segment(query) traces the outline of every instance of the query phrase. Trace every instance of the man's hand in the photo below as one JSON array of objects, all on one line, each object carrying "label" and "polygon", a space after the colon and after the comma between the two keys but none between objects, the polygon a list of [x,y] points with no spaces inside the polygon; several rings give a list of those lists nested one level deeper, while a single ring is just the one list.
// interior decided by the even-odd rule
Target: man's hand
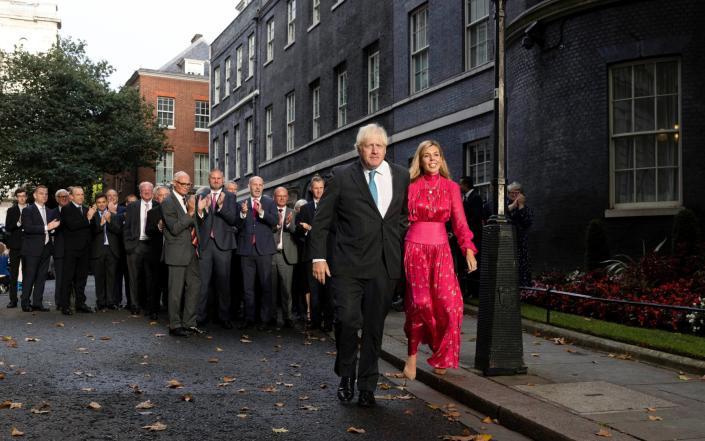
[{"label": "man's hand", "polygon": [[195,212],[195,198],[193,195],[187,198],[187,212],[189,216],[193,216]]},{"label": "man's hand", "polygon": [[285,225],[289,225],[291,222],[293,217],[293,213],[291,212],[289,212],[286,217],[285,221]]},{"label": "man's hand", "polygon": [[244,216],[245,215],[249,212],[248,211],[247,201],[243,201],[241,204],[241,212]]},{"label": "man's hand", "polygon": [[217,202],[217,205],[219,209],[222,209],[222,207],[224,203],[225,196],[225,192],[223,191],[222,190],[219,194]]},{"label": "man's hand", "polygon": [[160,219],[157,226],[160,232],[163,232],[164,228],[164,223],[162,219]]},{"label": "man's hand", "polygon": [[88,210],[86,216],[88,220],[91,220],[95,213],[96,213],[96,209],[97,210],[95,205],[92,205]]},{"label": "man's hand", "polygon": [[47,230],[51,231],[52,230],[56,229],[60,225],[60,221],[59,219],[55,219],[53,220],[47,224]]},{"label": "man's hand", "polygon": [[316,280],[321,284],[325,284],[326,276],[330,277],[331,275],[328,265],[326,261],[319,261],[313,263],[313,275]]},{"label": "man's hand", "polygon": [[198,203],[198,212],[202,212],[206,207],[211,205],[211,198],[210,193],[207,197],[203,198],[204,197],[199,198]]},{"label": "man's hand", "polygon": [[113,213],[117,213],[117,204],[112,202],[109,202],[108,205],[108,211],[112,212]]},{"label": "man's hand", "polygon": [[311,225],[307,223],[303,222],[301,222],[300,225],[304,230],[309,231],[312,229]]}]

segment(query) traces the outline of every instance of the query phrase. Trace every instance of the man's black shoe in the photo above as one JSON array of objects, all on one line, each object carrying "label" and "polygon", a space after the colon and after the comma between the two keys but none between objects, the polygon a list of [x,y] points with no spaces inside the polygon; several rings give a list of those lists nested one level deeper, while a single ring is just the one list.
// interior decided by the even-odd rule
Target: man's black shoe
[{"label": "man's black shoe", "polygon": [[151,313],[149,317],[150,319],[150,320],[154,321],[158,320],[158,314],[156,313]]},{"label": "man's black shoe", "polygon": [[132,316],[139,316],[140,314],[140,310],[135,308],[131,308],[130,311]]},{"label": "man's black shoe", "polygon": [[29,306],[22,306],[22,310],[25,312],[32,312],[32,308]]},{"label": "man's black shoe", "polygon": [[85,313],[91,313],[95,312],[91,308],[84,304],[85,305],[80,305],[76,307],[76,311],[78,312]]},{"label": "man's black shoe", "polygon": [[404,312],[405,308],[404,307],[404,299],[403,297],[398,300],[393,302],[392,305],[392,309],[398,312]]},{"label": "man's black shoe", "polygon": [[67,316],[73,315],[73,313],[71,309],[69,308],[62,308],[61,311],[63,315],[69,315]]},{"label": "man's black shoe", "polygon": [[169,332],[170,335],[178,337],[188,337],[189,333],[183,328],[179,327],[179,328],[170,329]]},{"label": "man's black shoe", "polygon": [[193,326],[195,327],[191,327],[185,328],[185,329],[187,333],[192,334],[201,335],[206,334],[206,331],[198,328],[199,327]]},{"label": "man's black shoe", "polygon": [[294,327],[294,324],[292,320],[291,319],[288,319],[284,320],[284,324],[283,327],[286,328],[290,329]]},{"label": "man's black shoe", "polygon": [[354,385],[355,381],[353,377],[342,377],[337,391],[337,396],[340,401],[347,402],[351,401],[354,397]]},{"label": "man's black shoe", "polygon": [[50,309],[43,306],[31,306],[32,311],[47,312],[51,311],[50,310]]},{"label": "man's black shoe", "polygon": [[222,328],[225,329],[233,329],[233,326],[230,320],[223,320],[221,323]]},{"label": "man's black shoe", "polygon": [[373,391],[359,391],[358,406],[367,408],[371,408],[376,406],[376,402]]},{"label": "man's black shoe", "polygon": [[17,307],[17,303],[16,301],[12,301],[8,303],[7,306],[8,309],[16,308]]}]

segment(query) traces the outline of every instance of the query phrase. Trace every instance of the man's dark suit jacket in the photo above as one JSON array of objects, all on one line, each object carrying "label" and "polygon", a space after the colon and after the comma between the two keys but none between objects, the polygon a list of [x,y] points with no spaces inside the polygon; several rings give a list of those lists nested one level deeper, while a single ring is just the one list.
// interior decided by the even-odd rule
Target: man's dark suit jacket
[{"label": "man's dark suit jacket", "polygon": [[[310,233],[306,234],[306,231],[299,225],[303,222],[313,226],[316,212],[315,201],[309,201],[306,205],[302,206],[299,213],[296,217],[297,228],[297,232],[303,239],[303,246],[302,259],[309,262],[311,259],[311,252],[309,243]],[[335,248],[335,228],[330,228],[326,246],[327,248],[326,255],[326,259],[331,266],[333,257],[333,252]],[[335,219],[332,223],[335,224]]]},{"label": "man's dark suit jacket", "polygon": [[[44,250],[46,234],[44,222],[38,208],[35,204],[30,204],[23,210],[22,221],[23,239],[21,252],[23,256],[30,256],[37,257],[41,256]],[[53,220],[58,218],[58,213],[56,209],[46,208],[47,225]],[[48,242],[52,247],[52,241]]]},{"label": "man's dark suit jacket", "polygon": [[[138,200],[128,205],[123,215],[123,237],[125,252],[130,255],[140,242],[140,212],[142,199],[138,199]],[[159,204],[156,201],[152,199],[152,209]]]},{"label": "man's dark suit jacket", "polygon": [[[278,213],[274,201],[270,198],[266,196],[261,196],[260,201],[261,208],[265,211],[262,219],[257,215],[253,215],[253,211],[251,202],[252,198],[247,199],[248,210],[246,219],[241,219],[242,224],[239,228],[237,254],[243,256],[272,255],[277,252],[272,233],[278,222]],[[252,236],[255,236],[256,240],[254,246],[252,243]],[[238,217],[240,216],[239,209],[238,210]],[[240,201],[237,206],[239,207],[241,203]]]},{"label": "man's dark suit jacket", "polygon": [[463,206],[468,226],[474,235],[473,240],[474,243],[479,249],[481,245],[484,211],[482,198],[477,190],[473,190],[469,197],[463,201]]},{"label": "man's dark suit jacket", "polygon": [[163,232],[158,228],[159,221],[163,219],[161,207],[160,205],[156,205],[148,211],[145,232],[150,238],[150,244],[149,261],[152,263],[158,263],[163,260]]},{"label": "man's dark suit jacket", "polygon": [[191,242],[191,228],[196,226],[194,218],[188,215],[176,198],[182,198],[182,196],[173,191],[166,197],[161,205],[162,215],[165,223],[164,234],[164,261],[167,265],[182,266],[188,266],[196,252]]},{"label": "man's dark suit jacket", "polygon": [[9,235],[7,239],[7,245],[9,249],[17,250],[21,250],[22,246],[22,238],[23,234],[21,226],[17,226],[20,219],[21,210],[17,204],[15,204],[10,208],[8,209],[5,222],[5,227]]},{"label": "man's dark suit jacket", "polygon": [[[106,223],[106,231],[108,239],[108,246],[115,258],[119,258],[121,253],[120,238],[121,227],[116,215],[113,214],[110,221]],[[93,236],[91,248],[91,257],[95,258],[99,257],[101,251],[104,246],[104,241],[103,226],[100,225],[100,215],[97,211],[90,221],[92,237]]]},{"label": "man's dark suit jacket", "polygon": [[310,257],[314,259],[325,259],[329,229],[335,229],[336,241],[332,256],[332,261],[329,265],[333,276],[342,276],[356,278],[375,278],[383,264],[390,279],[400,279],[403,271],[402,256],[404,235],[408,226],[408,213],[407,196],[410,179],[408,170],[395,164],[389,163],[392,176],[392,201],[383,219],[371,195],[365,179],[361,162],[356,160],[354,163],[342,166],[336,168],[319,204],[309,236]]},{"label": "man's dark suit jacket", "polygon": [[[212,241],[208,239],[213,228],[215,244],[219,250],[233,250],[237,248],[237,229],[232,227],[242,224],[239,207],[236,202],[235,195],[221,189],[224,196],[223,206],[219,209],[216,204],[216,209],[215,213],[210,213],[206,212],[202,218],[199,216],[196,218],[199,230],[199,238],[204,239],[198,243],[203,251]],[[205,192],[198,195],[198,199],[207,197],[210,192],[210,188]]]},{"label": "man's dark suit jacket", "polygon": [[64,240],[64,248],[67,252],[69,250],[80,251],[85,250],[87,253],[91,242],[92,236],[89,222],[86,216],[88,209],[82,206],[83,214],[72,202],[61,209],[61,221]]}]

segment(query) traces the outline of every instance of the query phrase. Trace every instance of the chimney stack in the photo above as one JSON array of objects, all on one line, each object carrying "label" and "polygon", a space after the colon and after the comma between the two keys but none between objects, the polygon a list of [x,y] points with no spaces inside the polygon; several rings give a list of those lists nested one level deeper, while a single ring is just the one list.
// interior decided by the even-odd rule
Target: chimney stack
[{"label": "chimney stack", "polygon": [[204,37],[203,36],[202,34],[195,34],[191,40],[192,45],[195,41],[196,41]]}]

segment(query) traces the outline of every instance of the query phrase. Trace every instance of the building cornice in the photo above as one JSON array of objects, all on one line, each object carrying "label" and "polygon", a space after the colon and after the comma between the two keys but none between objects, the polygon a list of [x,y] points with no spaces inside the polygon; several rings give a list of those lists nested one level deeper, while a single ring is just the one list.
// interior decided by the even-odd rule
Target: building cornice
[{"label": "building cornice", "polygon": [[218,123],[236,110],[243,106],[245,104],[259,95],[259,90],[257,89],[252,92],[243,98],[221,115],[216,118],[210,122],[208,126],[209,128]]},{"label": "building cornice", "polygon": [[191,81],[197,82],[210,83],[209,77],[203,76],[198,76],[187,74],[165,72],[161,71],[146,69],[139,69],[134,72],[130,78],[125,84],[126,86],[130,86],[134,84],[139,76],[144,76]]}]

